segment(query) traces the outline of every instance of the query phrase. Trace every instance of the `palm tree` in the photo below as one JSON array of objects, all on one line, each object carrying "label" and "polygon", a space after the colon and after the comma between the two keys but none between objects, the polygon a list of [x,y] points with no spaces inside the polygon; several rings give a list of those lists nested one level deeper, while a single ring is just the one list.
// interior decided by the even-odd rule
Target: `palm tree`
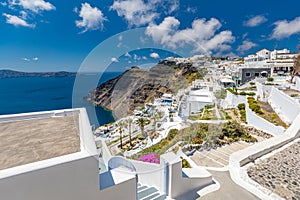
[{"label": "palm tree", "polygon": [[158,113],[156,113],[152,116],[153,122],[153,129],[155,133],[156,131],[156,125],[157,121],[161,118],[160,117]]},{"label": "palm tree", "polygon": [[141,133],[142,135],[146,137],[148,135],[145,136],[144,134],[144,130],[145,124],[146,126],[149,122],[150,121],[142,117],[140,118],[138,118],[137,122],[136,120],[136,124],[140,127],[141,131]]},{"label": "palm tree", "polygon": [[133,121],[131,117],[128,117],[127,120],[128,128],[129,138],[130,146],[132,146],[132,142],[131,133],[132,135],[131,126]]},{"label": "palm tree", "polygon": [[121,149],[123,149],[122,136],[123,131],[124,123],[120,121],[120,122],[117,123],[117,124],[119,127],[120,139],[120,143]]}]

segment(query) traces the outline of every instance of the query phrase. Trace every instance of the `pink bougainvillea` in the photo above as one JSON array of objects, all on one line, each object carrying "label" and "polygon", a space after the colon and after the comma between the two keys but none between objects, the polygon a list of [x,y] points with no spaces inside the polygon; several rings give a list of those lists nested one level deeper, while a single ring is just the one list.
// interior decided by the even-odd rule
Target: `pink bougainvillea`
[{"label": "pink bougainvillea", "polygon": [[158,157],[155,153],[151,153],[151,154],[141,156],[136,160],[139,160],[145,162],[154,163],[159,164],[160,162],[159,158]]}]

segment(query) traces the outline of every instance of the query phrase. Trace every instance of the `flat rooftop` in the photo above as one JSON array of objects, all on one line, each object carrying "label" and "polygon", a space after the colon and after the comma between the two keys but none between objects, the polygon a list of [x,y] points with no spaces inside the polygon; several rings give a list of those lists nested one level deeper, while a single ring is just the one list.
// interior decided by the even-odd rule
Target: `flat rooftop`
[{"label": "flat rooftop", "polygon": [[72,114],[74,115],[56,117],[42,118],[0,123],[0,170],[48,159],[74,153],[80,151],[80,140],[78,124],[79,120],[79,114]]}]

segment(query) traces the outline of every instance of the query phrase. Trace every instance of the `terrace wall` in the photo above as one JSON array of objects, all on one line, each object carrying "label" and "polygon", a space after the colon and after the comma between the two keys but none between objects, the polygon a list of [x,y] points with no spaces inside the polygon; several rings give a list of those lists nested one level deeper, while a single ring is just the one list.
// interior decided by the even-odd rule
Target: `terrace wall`
[{"label": "terrace wall", "polygon": [[248,124],[258,129],[273,135],[275,136],[278,135],[283,134],[285,130],[282,126],[277,126],[264,119],[260,117],[254,112],[249,108],[248,101],[245,105],[247,106],[245,107],[246,113],[246,119]]},{"label": "terrace wall", "polygon": [[138,177],[138,182],[143,184],[156,187],[156,188],[162,192],[164,191],[164,168],[163,164],[158,164],[142,162],[143,161],[130,160],[131,162],[135,167],[137,171]]},{"label": "terrace wall", "polygon": [[270,104],[274,110],[280,117],[283,121],[289,124],[291,124],[295,119],[300,112],[300,104],[295,100],[291,97],[287,95],[281,91],[274,87],[272,87],[270,94],[270,96],[268,100]]},{"label": "terrace wall", "polygon": [[235,95],[228,91],[225,92],[227,92],[226,94],[226,98],[221,102],[221,106],[226,109],[227,108],[237,108],[238,104],[243,103],[245,103],[247,99],[246,96],[239,95]]}]

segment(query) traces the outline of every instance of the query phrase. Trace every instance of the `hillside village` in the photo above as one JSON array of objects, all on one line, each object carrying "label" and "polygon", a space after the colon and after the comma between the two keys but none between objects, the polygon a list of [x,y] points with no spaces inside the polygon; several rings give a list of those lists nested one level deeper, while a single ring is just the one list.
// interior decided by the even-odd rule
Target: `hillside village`
[{"label": "hillside village", "polygon": [[[261,155],[268,155],[278,148],[288,143],[293,146],[299,145],[299,132],[293,132],[296,121],[300,112],[300,79],[297,75],[297,59],[298,53],[291,52],[287,49],[270,51],[265,48],[253,54],[249,55],[243,58],[231,59],[206,56],[196,56],[189,58],[178,58],[170,57],[160,61],[159,64],[176,69],[180,72],[181,67],[188,66],[196,68],[202,76],[195,76],[187,87],[179,89],[176,93],[167,92],[158,96],[151,102],[145,102],[144,106],[135,107],[130,114],[125,117],[119,118],[116,122],[102,126],[94,131],[94,136],[100,152],[100,163],[99,168],[101,173],[107,173],[107,157],[120,156],[127,158],[137,167],[141,161],[147,164],[160,166],[164,158],[181,159],[183,170],[198,169],[207,171],[204,169],[229,171],[232,177],[231,166],[237,164],[242,170],[234,182],[242,182],[251,185],[249,192],[258,191],[259,197],[271,196],[275,198],[284,198],[291,199],[299,196],[299,191],[293,182],[283,183],[279,181],[283,178],[279,171],[273,173],[272,177],[259,178],[253,177],[254,170],[260,167]],[[149,182],[145,177],[140,179],[144,184],[159,188],[159,182]],[[287,160],[287,165],[296,168],[295,163]],[[147,167],[139,168],[141,174]],[[284,149],[279,155],[285,156]],[[201,176],[196,176],[201,183]],[[214,173],[210,171],[212,178]],[[250,167],[247,175],[248,165]],[[151,196],[148,192],[146,196]]]}]

